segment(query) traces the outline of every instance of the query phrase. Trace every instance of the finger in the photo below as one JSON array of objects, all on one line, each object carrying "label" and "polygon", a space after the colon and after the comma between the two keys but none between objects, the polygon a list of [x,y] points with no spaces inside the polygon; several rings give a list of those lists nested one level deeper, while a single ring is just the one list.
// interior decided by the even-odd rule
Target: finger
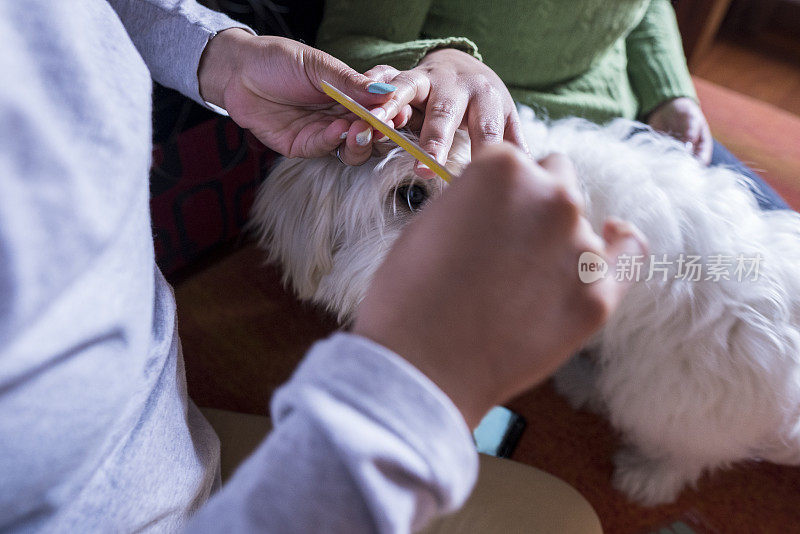
[{"label": "finger", "polygon": [[405,126],[405,128],[415,133],[419,133],[423,125],[425,116],[422,112],[412,107],[412,113]]},{"label": "finger", "polygon": [[616,264],[619,257],[624,254],[633,255],[645,255],[648,250],[648,239],[632,224],[616,217],[609,217],[605,222],[603,228],[603,238],[606,244],[606,252],[608,259]]},{"label": "finger", "polygon": [[[377,108],[372,111],[373,115],[382,120],[382,122],[388,126],[393,129],[394,125],[393,120],[384,118],[385,114],[385,110],[381,108]],[[384,133],[377,129],[373,128],[372,137],[372,142],[383,142],[389,139]]]},{"label": "finger", "polygon": [[695,154],[705,165],[709,165],[711,161],[713,152],[713,138],[707,123],[703,128],[701,135],[699,137],[695,147]]},{"label": "finger", "polygon": [[675,120],[676,125],[674,133],[669,134],[674,138],[682,142],[684,149],[690,154],[695,155],[697,145],[700,135],[702,126],[696,117],[687,115]]},{"label": "finger", "polygon": [[649,124],[654,130],[668,135],[684,143],[689,142],[696,135],[698,130],[695,124],[693,128],[693,122],[695,122],[691,116],[684,114],[673,113],[667,114],[668,108],[661,110],[653,115]]},{"label": "finger", "polygon": [[648,247],[646,238],[631,224],[616,218],[609,218],[605,223],[602,231],[605,244],[605,257],[608,264],[608,272],[595,289],[598,297],[603,303],[605,308],[604,313],[606,317],[615,310],[622,298],[636,280],[620,279],[616,276],[617,264],[625,258],[641,257],[647,253]]},{"label": "finger", "polygon": [[405,127],[412,116],[413,112],[413,108],[409,105],[408,105],[403,108],[400,111],[392,120],[395,129],[399,129]]},{"label": "finger", "polygon": [[584,198],[578,183],[577,173],[573,163],[566,155],[559,153],[553,153],[538,161],[538,165],[547,171],[551,178],[555,180],[557,184],[562,186],[569,195],[573,203],[583,212],[585,205]]},{"label": "finger", "polygon": [[325,155],[336,149],[342,142],[346,138],[348,130],[351,125],[350,122],[344,119],[336,119],[316,136],[310,136],[307,149],[306,148],[307,157],[320,157]]},{"label": "finger", "polygon": [[[434,158],[439,164],[444,164],[452,144],[456,129],[460,126],[468,106],[468,97],[466,93],[457,92],[456,96],[445,96],[439,93],[431,95],[426,108],[424,121],[420,135],[420,146]],[[425,165],[417,162],[415,169],[418,176],[425,177],[433,177],[434,173]]]},{"label": "finger", "polygon": [[530,155],[530,150],[522,132],[521,123],[515,108],[514,111],[507,117],[504,135],[504,139],[516,145],[527,154]]},{"label": "finger", "polygon": [[[476,198],[481,199],[476,205],[483,205],[480,209],[484,215],[498,208],[508,213],[509,204],[508,191],[514,191],[514,195],[519,201],[512,202],[520,212],[519,216],[533,219],[546,218],[546,226],[554,226],[553,219],[558,218],[566,219],[571,217],[549,217],[542,212],[577,211],[565,194],[560,199],[556,199],[554,180],[545,169],[539,166],[518,149],[507,143],[483,146],[463,171],[456,184],[473,184],[465,186],[477,191]],[[523,223],[522,227],[534,233],[543,226]]]},{"label": "finger", "polygon": [[674,127],[669,135],[682,143],[685,150],[690,154],[694,154],[700,131],[699,125],[692,119],[685,120],[681,120],[678,126]]},{"label": "finger", "polygon": [[323,91],[321,82],[326,81],[363,105],[368,106],[375,106],[383,103],[391,97],[391,93],[396,89],[393,85],[382,82],[377,82],[354,70],[341,61],[328,54],[309,47],[308,50],[304,49],[303,56],[305,72],[311,82],[319,91]]},{"label": "finger", "polygon": [[372,127],[364,121],[358,120],[353,123],[348,131],[345,142],[341,146],[339,152],[340,159],[346,164],[355,166],[363,164],[372,155]]},{"label": "finger", "polygon": [[505,117],[502,103],[494,92],[484,92],[476,95],[469,103],[467,111],[467,126],[470,138],[473,154],[475,150],[480,150],[483,146],[502,143],[505,131]]},{"label": "finger", "polygon": [[288,157],[303,157],[308,158],[325,156],[341,144],[345,134],[350,126],[350,121],[343,119],[328,118],[313,121],[303,127],[291,141],[288,145],[280,148],[280,153]]},{"label": "finger", "polygon": [[422,109],[430,94],[431,86],[429,78],[420,71],[413,70],[400,72],[391,80],[391,84],[397,88],[392,94],[391,98],[380,106],[386,111],[386,118],[394,118],[402,109],[409,105]]},{"label": "finger", "polygon": [[700,121],[695,118],[689,118],[686,122],[682,130],[680,137],[678,137],[681,141],[692,143],[692,153],[696,146],[702,131],[702,125]]},{"label": "finger", "polygon": [[400,72],[399,70],[388,65],[377,65],[364,73],[366,77],[378,82],[391,82]]}]

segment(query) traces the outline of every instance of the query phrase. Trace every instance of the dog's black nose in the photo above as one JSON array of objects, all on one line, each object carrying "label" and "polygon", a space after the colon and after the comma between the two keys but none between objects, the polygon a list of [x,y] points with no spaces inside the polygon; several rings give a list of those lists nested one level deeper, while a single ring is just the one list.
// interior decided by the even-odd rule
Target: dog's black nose
[{"label": "dog's black nose", "polygon": [[428,197],[428,192],[423,186],[416,184],[405,184],[407,185],[402,185],[396,189],[396,198],[402,201],[405,201],[411,211],[418,211],[427,199]]}]

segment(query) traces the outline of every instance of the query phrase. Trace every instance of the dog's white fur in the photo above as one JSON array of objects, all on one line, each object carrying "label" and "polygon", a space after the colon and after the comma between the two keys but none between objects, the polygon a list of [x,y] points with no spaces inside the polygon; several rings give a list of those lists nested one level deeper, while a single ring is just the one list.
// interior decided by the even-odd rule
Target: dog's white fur
[{"label": "dog's white fur", "polygon": [[[800,464],[800,216],[789,211],[762,212],[738,175],[728,169],[703,167],[670,139],[649,132],[630,136],[632,122],[618,120],[602,128],[574,118],[547,125],[535,119],[531,110],[522,110],[523,130],[536,157],[558,150],[573,160],[585,195],[588,218],[597,231],[608,216],[617,216],[635,224],[648,237],[651,254],[676,259],[680,254],[760,257],[758,280],[690,281],[675,279],[675,264],[665,282],[658,273],[652,280],[635,283],[605,327],[587,344],[591,358],[576,357],[556,375],[556,386],[575,407],[590,407],[606,414],[627,445],[615,458],[614,485],[636,501],[650,505],[674,500],[685,485],[694,483],[703,472],[754,456],[779,463]],[[284,160],[270,175],[259,192],[253,211],[253,223],[270,260],[283,266],[285,279],[302,298],[325,306],[346,322],[362,298],[375,270],[413,211],[394,192],[399,185],[412,181],[412,158],[398,148],[359,167],[345,167],[332,157],[310,160]],[[460,136],[450,154],[455,172],[468,160],[469,142]],[[439,180],[417,182],[435,197],[443,186]]]},{"label": "dog's white fur", "polygon": [[[251,228],[256,232],[259,243],[268,252],[268,261],[283,266],[283,281],[292,287],[299,298],[322,306],[336,315],[341,322],[347,322],[364,296],[375,270],[413,213],[405,199],[395,194],[399,186],[413,184],[425,189],[431,197],[439,195],[444,185],[442,179],[422,180],[414,178],[412,167],[415,159],[397,146],[359,167],[345,166],[334,157],[314,159],[285,159],[278,164],[260,188],[251,212]],[[458,135],[447,167],[456,174],[469,160],[469,143],[465,135]]]}]

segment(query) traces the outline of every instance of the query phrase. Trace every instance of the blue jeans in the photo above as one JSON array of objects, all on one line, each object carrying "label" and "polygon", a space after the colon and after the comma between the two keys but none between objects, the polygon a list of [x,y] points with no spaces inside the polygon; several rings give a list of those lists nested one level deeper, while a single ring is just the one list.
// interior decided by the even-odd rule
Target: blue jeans
[{"label": "blue jeans", "polygon": [[710,166],[725,166],[751,179],[747,184],[748,188],[754,193],[758,203],[762,210],[791,209],[783,199],[761,178],[752,170],[739,160],[722,145],[714,139],[713,151]]}]

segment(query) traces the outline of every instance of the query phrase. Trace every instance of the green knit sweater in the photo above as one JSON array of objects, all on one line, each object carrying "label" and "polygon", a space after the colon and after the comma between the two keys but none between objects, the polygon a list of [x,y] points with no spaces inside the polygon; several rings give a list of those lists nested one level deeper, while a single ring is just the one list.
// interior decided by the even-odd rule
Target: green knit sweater
[{"label": "green knit sweater", "polygon": [[599,123],[616,117],[641,118],[663,101],[680,96],[696,97],[683,53],[674,13],[668,0],[407,0],[400,1],[362,0],[327,0],[324,18],[318,34],[318,45],[362,72],[378,64],[388,64],[402,70],[413,68],[429,51],[446,47],[460,49],[482,60],[503,79],[515,100],[531,106],[545,117],[581,116]]}]

